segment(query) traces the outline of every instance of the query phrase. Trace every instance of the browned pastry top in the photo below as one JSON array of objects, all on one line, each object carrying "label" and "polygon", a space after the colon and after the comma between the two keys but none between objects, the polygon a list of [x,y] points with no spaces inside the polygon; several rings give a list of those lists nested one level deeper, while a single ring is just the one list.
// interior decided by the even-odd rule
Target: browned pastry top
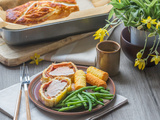
[{"label": "browned pastry top", "polygon": [[[48,0],[48,1],[61,2],[72,4],[76,4],[76,1],[74,0]],[[47,1],[45,0],[38,0],[41,1]]]},{"label": "browned pastry top", "polygon": [[9,9],[5,12],[7,12],[6,17],[6,21],[8,22],[20,24],[25,25],[30,25],[37,24],[43,22],[47,20],[51,20],[58,19],[66,17],[72,12],[78,11],[79,9],[79,8],[76,4],[75,0],[59,0],[49,1],[45,1],[41,0],[43,1],[31,1],[24,4],[16,7],[12,9]]}]

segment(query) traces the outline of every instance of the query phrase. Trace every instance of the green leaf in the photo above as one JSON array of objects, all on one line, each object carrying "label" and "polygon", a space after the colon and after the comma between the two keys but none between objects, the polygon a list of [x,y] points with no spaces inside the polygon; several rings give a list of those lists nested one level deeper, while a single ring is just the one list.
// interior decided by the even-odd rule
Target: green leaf
[{"label": "green leaf", "polygon": [[134,18],[132,14],[130,14],[127,24],[129,24]]},{"label": "green leaf", "polygon": [[158,0],[154,0],[150,3],[149,8],[150,8],[154,6],[157,1]]},{"label": "green leaf", "polygon": [[160,18],[160,10],[155,11],[155,15],[154,13],[156,19]]},{"label": "green leaf", "polygon": [[127,22],[127,19],[123,16],[125,15],[120,13],[122,12],[118,11],[120,10],[114,9],[114,12],[119,19],[126,20]]},{"label": "green leaf", "polygon": [[148,10],[147,10],[145,5],[144,2],[140,2],[137,0],[131,0],[134,2],[140,7],[143,8],[143,9],[145,12],[148,17],[149,15]]},{"label": "green leaf", "polygon": [[146,3],[150,4],[151,2],[149,0],[145,0],[146,2]]},{"label": "green leaf", "polygon": [[148,35],[148,37],[152,37],[156,35],[156,31],[154,32],[153,32]]},{"label": "green leaf", "polygon": [[120,3],[112,2],[111,3],[113,6],[114,7],[117,9],[121,9],[125,7],[125,5],[121,3],[120,5]]},{"label": "green leaf", "polygon": [[122,0],[121,2],[125,5],[129,5],[131,3],[127,0]]},{"label": "green leaf", "polygon": [[109,14],[108,19],[109,21],[111,19],[114,13],[114,9],[112,9]]},{"label": "green leaf", "polygon": [[150,4],[144,3],[145,5],[149,7]]},{"label": "green leaf", "polygon": [[138,1],[140,0],[131,0],[134,2],[139,6],[143,8],[144,7],[141,2]]},{"label": "green leaf", "polygon": [[124,0],[129,6],[130,2],[129,0],[128,0]]},{"label": "green leaf", "polygon": [[136,18],[138,14],[139,11],[137,10],[133,12],[131,12],[131,13],[134,18]]}]

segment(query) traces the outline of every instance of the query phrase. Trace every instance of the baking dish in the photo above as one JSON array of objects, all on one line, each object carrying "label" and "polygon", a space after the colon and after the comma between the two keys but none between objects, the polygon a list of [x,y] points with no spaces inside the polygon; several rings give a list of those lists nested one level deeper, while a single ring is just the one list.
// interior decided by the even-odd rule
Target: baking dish
[{"label": "baking dish", "polygon": [[69,36],[83,33],[88,32],[94,31],[104,26],[106,22],[105,19],[107,19],[108,15],[108,14],[104,13],[106,14],[102,14],[90,16],[69,20],[58,22],[46,24],[40,25],[35,26],[22,29],[13,29],[1,28],[0,31],[0,35],[7,44],[12,45],[20,45],[28,43],[44,41],[53,40],[53,41],[56,40]]}]

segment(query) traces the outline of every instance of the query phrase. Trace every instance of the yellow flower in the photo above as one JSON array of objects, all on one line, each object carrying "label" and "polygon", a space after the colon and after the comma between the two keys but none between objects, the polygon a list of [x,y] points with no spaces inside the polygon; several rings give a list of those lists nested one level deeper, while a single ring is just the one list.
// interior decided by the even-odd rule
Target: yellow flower
[{"label": "yellow flower", "polygon": [[145,67],[145,60],[141,59],[136,59],[134,67],[135,65],[135,67],[138,66],[139,70],[143,70]]},{"label": "yellow flower", "polygon": [[136,55],[139,60],[142,56],[142,53],[140,52],[138,52],[137,55]]},{"label": "yellow flower", "polygon": [[106,33],[109,37],[109,34],[107,30],[103,28],[100,28],[100,29],[96,31],[96,33],[92,36],[95,36],[94,40],[95,38],[95,40],[100,39],[100,43],[102,40],[103,42],[104,36],[106,36]]},{"label": "yellow flower", "polygon": [[119,3],[121,3],[121,0],[119,0]]},{"label": "yellow flower", "polygon": [[147,19],[144,19],[140,22],[147,24],[147,28],[150,29],[151,28],[151,24],[157,24],[156,21],[156,19],[152,19],[149,15]]},{"label": "yellow flower", "polygon": [[158,22],[156,26],[156,28],[157,30],[159,26],[160,28],[160,22]]},{"label": "yellow flower", "polygon": [[30,57],[32,61],[31,60],[30,64],[34,64],[34,62],[37,66],[39,63],[40,62],[44,59],[42,59],[40,58],[40,54],[39,56],[36,52],[34,55],[35,56]]},{"label": "yellow flower", "polygon": [[155,61],[156,66],[160,61],[160,56],[156,55],[151,55],[155,57],[152,57],[151,62],[154,62]]}]

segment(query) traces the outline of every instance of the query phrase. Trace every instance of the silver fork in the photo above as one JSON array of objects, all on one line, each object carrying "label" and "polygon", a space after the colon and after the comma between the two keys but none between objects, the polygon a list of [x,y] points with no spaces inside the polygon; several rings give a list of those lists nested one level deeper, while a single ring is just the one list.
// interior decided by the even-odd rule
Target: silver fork
[{"label": "silver fork", "polygon": [[23,66],[20,66],[20,85],[19,89],[20,87],[19,91],[18,98],[16,105],[14,116],[13,120],[18,120],[19,109],[20,107],[21,99],[22,91],[22,87],[23,81],[22,83],[23,79],[25,70],[24,67],[24,63]]},{"label": "silver fork", "polygon": [[26,106],[26,110],[27,120],[31,120],[30,109],[29,104],[28,93],[28,89],[27,84],[31,83],[30,82],[30,79],[28,70],[28,66],[25,66],[25,72],[24,77],[25,81],[23,82],[24,86],[25,96]]}]

